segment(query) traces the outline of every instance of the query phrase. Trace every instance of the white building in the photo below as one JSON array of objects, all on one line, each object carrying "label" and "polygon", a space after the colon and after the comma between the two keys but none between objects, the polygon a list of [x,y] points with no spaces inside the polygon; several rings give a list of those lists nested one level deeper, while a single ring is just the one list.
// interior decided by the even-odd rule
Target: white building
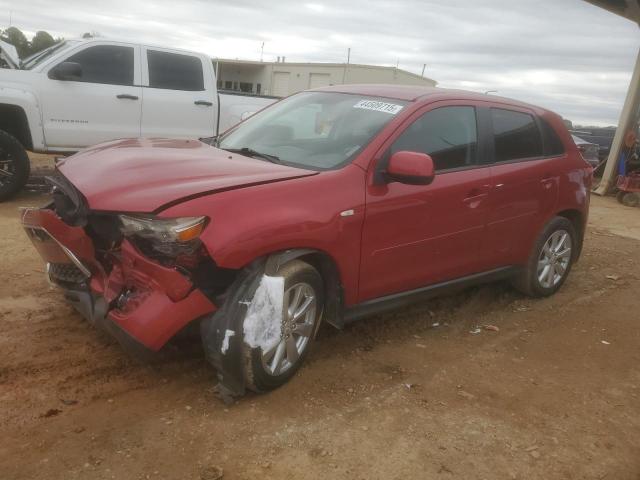
[{"label": "white building", "polygon": [[332,85],[372,83],[435,86],[437,81],[393,67],[339,63],[310,63],[268,62],[222,59],[218,59],[216,66],[217,70],[218,88],[228,90],[281,97],[287,96],[306,89]]}]

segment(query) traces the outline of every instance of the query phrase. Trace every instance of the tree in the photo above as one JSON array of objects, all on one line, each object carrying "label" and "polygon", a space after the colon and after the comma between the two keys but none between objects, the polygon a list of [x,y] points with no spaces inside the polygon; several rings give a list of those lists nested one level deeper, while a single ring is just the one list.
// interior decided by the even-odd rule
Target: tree
[{"label": "tree", "polygon": [[26,37],[18,28],[14,27],[10,27],[4,31],[0,37],[2,40],[12,45],[16,48],[19,58],[24,58],[30,54],[30,46],[28,41]]},{"label": "tree", "polygon": [[30,48],[30,54],[33,54],[45,49],[55,44],[56,40],[46,31],[38,31],[34,36],[31,41]]}]

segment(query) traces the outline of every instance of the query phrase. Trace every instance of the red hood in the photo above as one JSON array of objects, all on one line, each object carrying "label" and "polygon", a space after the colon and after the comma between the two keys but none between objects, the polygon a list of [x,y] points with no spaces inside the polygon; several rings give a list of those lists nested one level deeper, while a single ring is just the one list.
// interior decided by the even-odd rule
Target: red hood
[{"label": "red hood", "polygon": [[107,143],[92,147],[58,163],[58,170],[86,197],[90,209],[110,211],[141,212],[153,212],[165,205],[187,197],[259,184],[313,175],[317,172],[275,164],[226,152],[195,140],[143,139],[127,139]]}]

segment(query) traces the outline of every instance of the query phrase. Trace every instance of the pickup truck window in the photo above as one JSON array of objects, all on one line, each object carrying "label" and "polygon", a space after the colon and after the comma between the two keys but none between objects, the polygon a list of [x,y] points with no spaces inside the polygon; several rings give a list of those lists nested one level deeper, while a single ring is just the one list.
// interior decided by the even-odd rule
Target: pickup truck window
[{"label": "pickup truck window", "polygon": [[406,105],[404,101],[338,93],[320,92],[305,92],[294,95],[251,117],[224,135],[219,142],[219,148],[237,150],[245,148],[275,157],[283,164],[316,170],[325,170],[338,168],[350,162],[371,140]]},{"label": "pickup truck window", "polygon": [[410,125],[393,144],[391,148],[391,154],[403,150],[425,153],[431,156],[438,171],[475,165],[477,160],[477,130],[475,108],[470,106],[452,106],[439,108],[427,112]]},{"label": "pickup truck window", "polygon": [[155,88],[188,91],[204,91],[204,81],[202,63],[198,57],[188,55],[165,52],[153,50],[147,50],[147,60],[149,72],[149,86]]},{"label": "pickup truck window", "polygon": [[542,138],[533,116],[529,114],[503,109],[492,108],[491,113],[493,128],[495,147],[495,162],[503,162],[529,158],[534,158],[543,156]]},{"label": "pickup truck window", "polygon": [[130,47],[111,45],[96,45],[98,46],[89,47],[69,57],[65,61],[79,63],[82,69],[82,78],[78,81],[90,83],[131,86],[134,82],[134,49]]}]

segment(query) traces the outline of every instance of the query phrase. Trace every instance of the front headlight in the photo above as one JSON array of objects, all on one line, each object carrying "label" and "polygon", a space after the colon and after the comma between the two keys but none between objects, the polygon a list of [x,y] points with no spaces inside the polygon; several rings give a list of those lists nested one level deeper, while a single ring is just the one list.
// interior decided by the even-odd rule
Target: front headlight
[{"label": "front headlight", "polygon": [[173,257],[183,254],[192,254],[200,245],[199,237],[207,224],[207,217],[194,217],[162,218],[146,216],[118,215],[121,222],[121,231],[125,237],[132,238],[141,249],[146,250],[150,249],[160,254]]}]

